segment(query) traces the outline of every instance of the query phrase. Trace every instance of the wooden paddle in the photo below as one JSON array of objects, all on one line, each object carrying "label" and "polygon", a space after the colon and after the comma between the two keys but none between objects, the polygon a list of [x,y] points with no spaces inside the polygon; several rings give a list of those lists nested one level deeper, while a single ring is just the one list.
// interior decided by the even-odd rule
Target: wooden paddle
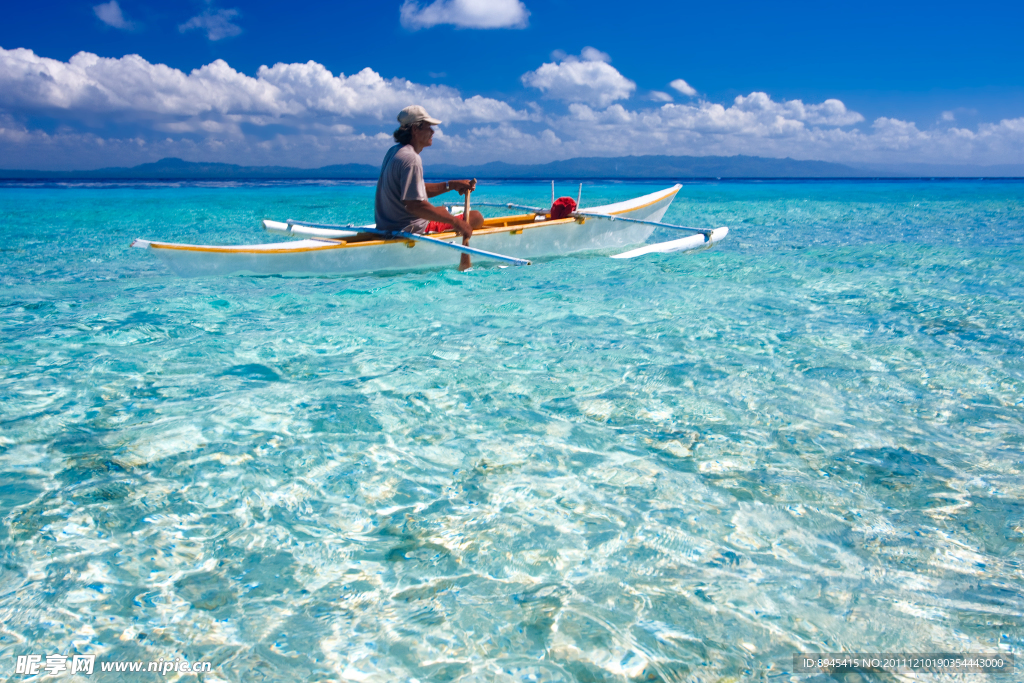
[{"label": "wooden paddle", "polygon": [[[459,271],[465,271],[472,267],[471,258],[469,254],[465,252],[461,254],[460,259]],[[463,217],[466,222],[470,224],[470,198],[471,190],[467,189],[465,193],[465,200]],[[462,244],[464,246],[468,246],[470,238],[468,237],[463,237]]]}]

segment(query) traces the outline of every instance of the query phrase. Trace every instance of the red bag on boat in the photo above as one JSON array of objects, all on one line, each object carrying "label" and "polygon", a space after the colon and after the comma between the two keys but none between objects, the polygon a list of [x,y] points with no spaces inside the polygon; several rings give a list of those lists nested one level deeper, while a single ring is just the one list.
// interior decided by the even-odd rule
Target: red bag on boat
[{"label": "red bag on boat", "polygon": [[577,206],[576,202],[572,197],[563,196],[554,201],[551,207],[550,216],[552,220],[564,218],[568,217],[576,210]]}]

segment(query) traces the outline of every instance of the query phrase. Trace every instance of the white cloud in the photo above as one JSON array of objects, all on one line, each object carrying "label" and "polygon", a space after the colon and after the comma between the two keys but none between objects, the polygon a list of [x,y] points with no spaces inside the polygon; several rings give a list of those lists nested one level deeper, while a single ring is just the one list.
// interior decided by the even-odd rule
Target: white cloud
[{"label": "white cloud", "polygon": [[198,29],[206,31],[208,40],[215,41],[239,35],[243,30],[231,21],[240,14],[237,9],[223,9],[215,11],[208,10],[194,17],[179,26],[179,31],[183,33],[191,30]]},{"label": "white cloud", "polygon": [[632,111],[617,103],[602,110],[578,103],[571,104],[566,116],[546,118],[545,123],[560,139],[559,157],[661,154],[686,155],[751,155],[846,162],[894,163],[907,162],[995,164],[1018,163],[1024,156],[1024,117],[979,126],[977,130],[959,129],[919,130],[914,123],[886,117],[878,118],[866,132],[851,125],[865,119],[836,99],[810,105],[799,100],[775,102],[765,92],[737,97],[730,106],[704,101],[694,104],[670,104]]},{"label": "white cloud", "polygon": [[879,117],[872,125],[876,138],[885,148],[893,150],[904,150],[926,141],[927,137],[922,131],[918,130],[915,123],[886,117]]},{"label": "white cloud", "polygon": [[654,101],[665,102],[674,102],[673,97],[669,94],[664,92],[658,91],[651,91],[649,94],[649,98]]},{"label": "white cloud", "polygon": [[438,0],[421,7],[416,0],[405,0],[400,9],[400,19],[402,26],[410,30],[416,30],[446,24],[462,28],[484,29],[511,28],[521,29],[527,26],[530,13],[524,4],[518,0]]},{"label": "white cloud", "polygon": [[674,89],[684,95],[691,97],[695,96],[697,92],[688,82],[683,79],[679,78],[672,81],[669,85]]},{"label": "white cloud", "polygon": [[[448,125],[485,123],[513,131],[510,122],[527,120],[531,115],[498,100],[477,95],[463,97],[456,89],[441,85],[425,85],[398,78],[386,79],[368,67],[353,75],[335,74],[316,62],[262,66],[254,77],[237,72],[221,59],[187,73],[131,55],[118,59],[102,58],[90,53],[78,53],[66,62],[40,57],[28,49],[0,50],[0,153],[4,166],[48,167],[133,164],[167,155],[246,163],[288,163],[305,167],[338,162],[340,158],[374,163],[389,143],[398,110],[417,102]],[[54,132],[33,129],[27,122],[38,117],[55,121]],[[506,135],[506,144],[492,145],[491,149],[514,151],[513,136]],[[445,147],[442,133],[438,147]],[[458,143],[448,149],[464,149]]]},{"label": "white cloud", "polygon": [[10,110],[49,111],[63,118],[87,118],[96,114],[123,113],[158,121],[160,116],[184,117],[218,113],[255,113],[279,115],[300,110],[301,104],[282,99],[272,84],[237,73],[221,59],[188,74],[161,64],[152,64],[137,55],[128,55],[119,59],[101,58],[91,53],[79,52],[66,62],[40,57],[26,49],[4,50],[0,47],[0,103]]},{"label": "white cloud", "polygon": [[951,122],[955,120],[955,116],[954,112],[950,111],[943,111],[941,114],[941,121]]},{"label": "white cloud", "polygon": [[94,12],[99,19],[105,23],[115,28],[129,30],[133,28],[133,23],[129,21],[125,18],[117,0],[111,0],[109,2],[93,6]]},{"label": "white cloud", "polygon": [[[546,128],[538,133],[525,132],[509,123],[473,127],[461,135],[445,135],[440,149],[434,151],[447,153],[448,158],[461,160],[472,159],[479,161],[506,158],[518,159],[537,158],[560,151],[562,142],[552,130]],[[488,156],[481,159],[481,150],[487,150]]]},{"label": "white cloud", "polygon": [[737,96],[734,101],[734,108],[740,111],[757,113],[763,115],[778,117],[782,119],[799,121],[814,125],[845,126],[864,121],[864,117],[858,113],[848,111],[844,103],[836,99],[829,99],[819,105],[806,105],[800,100],[792,100],[780,103],[774,102],[766,93],[756,92],[746,96]]},{"label": "white cloud", "polygon": [[433,114],[449,122],[495,121],[525,119],[528,115],[499,100],[478,96],[464,98],[453,88],[441,85],[421,85],[402,79],[385,79],[368,67],[350,76],[333,74],[319,63],[263,65],[255,78],[236,71],[221,59],[188,73],[160,64],[152,64],[135,54],[115,59],[80,51],[67,62],[40,57],[28,49],[0,50],[0,104],[5,110],[46,113],[61,118],[87,120],[98,114],[118,114],[155,123],[221,117],[261,125],[286,117],[293,126],[314,119],[337,117],[392,122],[398,111],[411,103],[420,103]]},{"label": "white cloud", "polygon": [[610,63],[611,59],[610,55],[590,46],[585,46],[581,52],[581,57],[584,61],[595,62],[601,62]]},{"label": "white cloud", "polygon": [[311,61],[304,64],[277,64],[273,67],[261,67],[258,73],[258,80],[274,87],[280,92],[282,100],[293,103],[307,110],[349,117],[368,118],[380,121],[394,122],[398,111],[412,103],[420,103],[433,115],[447,123],[515,120],[527,118],[526,112],[517,111],[506,103],[477,95],[464,100],[454,88],[442,85],[421,85],[400,78],[385,79],[368,67],[349,77],[332,75],[330,71],[318,63]]},{"label": "white cloud", "polygon": [[[142,163],[166,156],[250,164],[278,164],[311,167],[347,161],[377,163],[389,143],[398,110],[419,102],[445,123],[429,155],[429,162],[481,163],[494,160],[531,163],[571,157],[657,154],[718,155],[740,154],[847,162],[898,163],[1019,163],[1024,156],[1024,116],[967,128],[940,122],[928,130],[898,118],[880,117],[866,125],[863,116],[835,98],[810,104],[801,100],[774,100],[764,92],[753,92],[722,104],[710,101],[625,103],[636,86],[612,68],[597,50],[559,59],[547,73],[543,67],[523,77],[523,82],[567,102],[566,109],[529,101],[519,109],[500,99],[462,94],[454,88],[383,77],[369,67],[351,75],[333,73],[317,62],[265,65],[253,75],[242,74],[220,59],[187,73],[131,55],[113,60],[82,51],[66,62],[42,57],[27,49],[0,50],[0,164],[9,168],[81,168]],[[587,84],[575,69],[590,75]]]},{"label": "white cloud", "polygon": [[636,88],[636,84],[619,73],[610,63],[608,55],[592,47],[585,47],[580,58],[566,56],[560,61],[542,64],[537,70],[525,73],[521,78],[522,84],[542,91],[547,98],[571,102],[580,102],[599,107],[605,107],[617,100],[629,98]]},{"label": "white cloud", "polygon": [[615,104],[602,111],[597,111],[584,104],[575,103],[569,105],[569,119],[575,121],[614,126],[621,125],[631,125],[636,122],[639,114],[626,110],[621,104]]}]

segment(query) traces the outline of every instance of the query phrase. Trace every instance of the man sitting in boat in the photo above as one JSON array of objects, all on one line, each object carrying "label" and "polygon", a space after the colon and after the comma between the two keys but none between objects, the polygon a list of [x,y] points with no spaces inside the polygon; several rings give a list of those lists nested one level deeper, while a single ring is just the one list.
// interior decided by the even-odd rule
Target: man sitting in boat
[{"label": "man sitting in boat", "polygon": [[476,188],[476,180],[451,180],[441,183],[425,183],[420,152],[432,144],[433,126],[442,122],[431,117],[422,106],[412,105],[402,110],[398,116],[400,126],[393,134],[397,144],[388,150],[383,162],[376,189],[375,208],[375,221],[377,229],[423,233],[440,232],[454,230],[466,238],[483,224],[483,215],[477,211],[471,211],[468,217],[455,216],[442,208],[433,206],[428,199],[456,189],[461,195]]}]

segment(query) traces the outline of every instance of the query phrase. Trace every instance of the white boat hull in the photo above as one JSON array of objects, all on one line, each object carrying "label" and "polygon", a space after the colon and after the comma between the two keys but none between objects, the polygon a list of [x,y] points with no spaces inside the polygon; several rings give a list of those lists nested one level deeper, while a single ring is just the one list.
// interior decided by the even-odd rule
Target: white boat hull
[{"label": "white boat hull", "polygon": [[[136,239],[132,246],[148,249],[157,256],[177,275],[187,277],[237,275],[274,275],[297,276],[351,274],[408,270],[451,266],[459,264],[459,253],[452,249],[422,241],[398,240],[347,243],[326,239],[306,239],[297,241],[252,245],[220,246],[175,244]],[[589,217],[582,221],[572,218],[505,227],[486,227],[474,232],[470,245],[479,249],[522,258],[542,258],[586,251],[620,248],[645,242],[656,226]],[[645,220],[660,221],[681,187],[677,186],[623,202],[600,207],[587,207],[589,211]],[[450,242],[461,239],[451,233],[442,233],[439,238]]]}]

